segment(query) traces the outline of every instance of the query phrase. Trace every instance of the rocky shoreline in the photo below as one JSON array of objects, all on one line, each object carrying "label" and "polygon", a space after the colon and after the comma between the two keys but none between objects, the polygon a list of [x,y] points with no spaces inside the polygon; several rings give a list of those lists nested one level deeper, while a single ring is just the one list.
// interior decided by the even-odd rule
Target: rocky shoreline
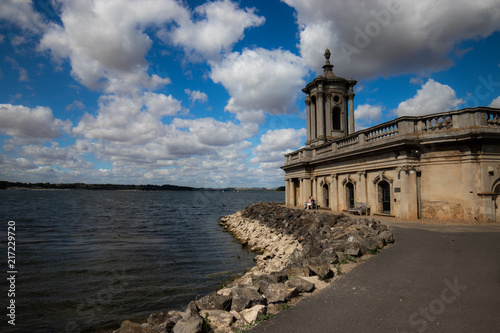
[{"label": "rocky shoreline", "polygon": [[357,261],[364,256],[377,253],[385,246],[395,241],[390,228],[373,219],[361,218],[355,219],[345,215],[326,212],[285,208],[282,204],[261,202],[248,207],[234,214],[222,218],[220,224],[246,247],[259,254],[255,257],[256,265],[242,276],[232,281],[228,281],[222,288],[190,303],[184,311],[173,311],[153,314],[142,324],[126,321],[113,333],[170,333],[241,332],[295,303],[301,298],[323,287],[333,278],[341,274],[343,268],[347,263]]}]

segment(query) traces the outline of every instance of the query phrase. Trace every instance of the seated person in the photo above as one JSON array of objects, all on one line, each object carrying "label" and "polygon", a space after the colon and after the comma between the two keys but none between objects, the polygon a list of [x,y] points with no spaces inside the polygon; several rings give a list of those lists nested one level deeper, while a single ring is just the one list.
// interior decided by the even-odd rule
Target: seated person
[{"label": "seated person", "polygon": [[308,209],[312,209],[314,205],[315,200],[314,200],[312,196],[310,196],[308,201],[305,205],[305,208]]}]

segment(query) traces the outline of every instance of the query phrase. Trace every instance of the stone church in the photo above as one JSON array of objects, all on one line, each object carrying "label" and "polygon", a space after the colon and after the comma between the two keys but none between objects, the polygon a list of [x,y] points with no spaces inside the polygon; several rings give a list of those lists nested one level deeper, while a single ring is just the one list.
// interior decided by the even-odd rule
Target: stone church
[{"label": "stone church", "polygon": [[366,215],[383,215],[406,219],[434,219],[464,221],[471,223],[483,223],[500,222],[500,109],[480,107],[438,113],[422,116],[404,116],[363,130],[355,131],[354,96],[353,88],[357,81],[335,76],[328,49],[325,53],[326,62],[323,75],[317,77],[304,88],[307,118],[307,140],[304,147],[286,155],[284,167],[286,186],[286,206],[303,207],[309,197],[313,196],[320,208],[340,212],[346,212],[356,207],[367,207]]}]

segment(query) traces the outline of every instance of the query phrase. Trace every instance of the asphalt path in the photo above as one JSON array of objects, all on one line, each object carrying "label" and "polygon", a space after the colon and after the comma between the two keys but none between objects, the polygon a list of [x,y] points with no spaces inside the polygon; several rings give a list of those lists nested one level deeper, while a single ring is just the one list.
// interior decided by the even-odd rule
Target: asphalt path
[{"label": "asphalt path", "polygon": [[453,333],[500,332],[500,225],[469,226],[425,225],[411,223],[391,222],[395,243],[341,277],[332,284],[249,331],[253,333],[264,332],[274,333],[337,332],[385,332],[428,332]]}]

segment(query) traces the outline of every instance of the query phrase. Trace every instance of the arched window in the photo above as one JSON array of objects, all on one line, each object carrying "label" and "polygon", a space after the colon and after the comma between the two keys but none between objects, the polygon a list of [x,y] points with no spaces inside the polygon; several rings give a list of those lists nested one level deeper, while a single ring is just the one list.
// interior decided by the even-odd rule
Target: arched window
[{"label": "arched window", "polygon": [[332,129],[335,130],[341,130],[341,111],[339,107],[335,107],[332,111]]}]

